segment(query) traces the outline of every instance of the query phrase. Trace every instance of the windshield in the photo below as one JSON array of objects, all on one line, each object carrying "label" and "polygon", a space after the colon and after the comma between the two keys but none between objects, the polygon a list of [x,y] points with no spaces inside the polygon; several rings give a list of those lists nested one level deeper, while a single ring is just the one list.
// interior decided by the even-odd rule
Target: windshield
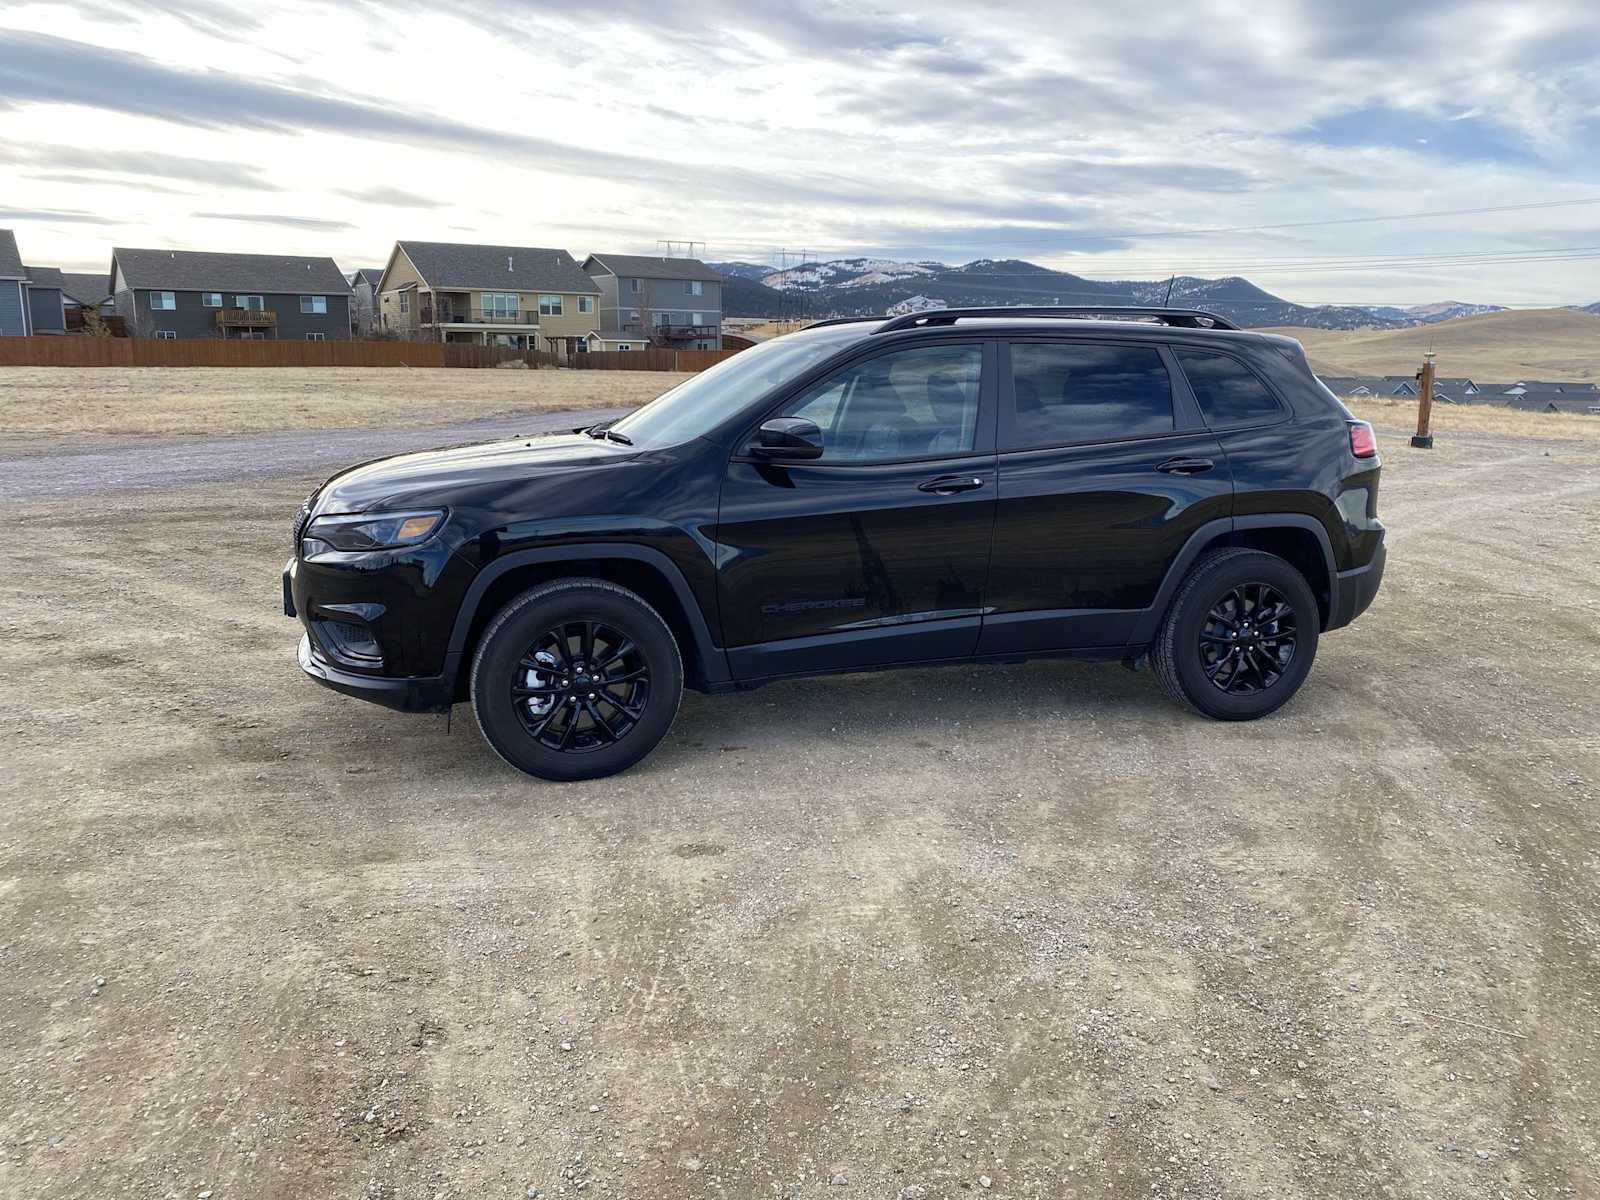
[{"label": "windshield", "polygon": [[657,447],[679,444],[704,435],[770,388],[791,380],[839,348],[841,343],[858,339],[864,330],[858,325],[842,325],[784,335],[745,350],[700,373],[611,425],[611,429],[629,438],[636,445]]}]

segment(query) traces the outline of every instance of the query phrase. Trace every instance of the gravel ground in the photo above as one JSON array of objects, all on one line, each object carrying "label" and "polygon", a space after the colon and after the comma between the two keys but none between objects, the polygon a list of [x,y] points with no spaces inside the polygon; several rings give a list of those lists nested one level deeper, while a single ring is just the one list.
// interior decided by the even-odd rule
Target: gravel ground
[{"label": "gravel ground", "polygon": [[293,506],[319,475],[0,505],[19,530],[0,589],[0,740],[7,800],[0,821],[0,1195],[24,1197],[954,1197],[1551,1197],[1600,1195],[1600,755],[1594,695],[1600,666],[1600,456],[1590,444],[1461,437],[1420,454],[1387,432],[1384,513],[1394,532],[1387,585],[1367,618],[1326,640],[1309,684],[1278,716],[1249,726],[1206,723],[1166,704],[1149,678],[1111,666],[1056,662],[817,679],[687,702],[654,756],[622,778],[556,787],[516,776],[482,745],[469,719],[409,718],[325,692],[299,677],[277,583]]}]

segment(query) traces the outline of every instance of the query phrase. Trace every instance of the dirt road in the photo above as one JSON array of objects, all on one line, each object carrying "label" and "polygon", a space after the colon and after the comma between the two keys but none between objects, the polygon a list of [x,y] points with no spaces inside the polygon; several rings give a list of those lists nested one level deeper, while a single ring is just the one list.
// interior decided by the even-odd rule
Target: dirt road
[{"label": "dirt road", "polygon": [[315,477],[0,505],[16,535],[0,588],[4,816],[0,818],[1,1195],[24,1197],[950,1197],[1551,1197],[1600,1195],[1600,720],[1600,457],[1592,444],[1457,436],[1422,454],[1386,433],[1383,513],[1394,529],[1388,581],[1369,617],[1326,640],[1304,692],[1272,720],[1238,727],[1207,723],[1171,708],[1146,675],[1061,662],[820,679],[719,698],[690,697],[665,744],[628,776],[558,788],[512,774],[481,743],[470,721],[406,717],[326,693],[298,677],[294,626],[276,608],[290,512]]},{"label": "dirt road", "polygon": [[574,429],[622,416],[631,408],[591,408],[485,419],[433,427],[319,430],[234,436],[175,438],[113,437],[95,434],[73,435],[64,449],[58,444],[52,453],[0,454],[0,501],[76,496],[136,489],[168,488],[199,483],[281,478],[286,471],[334,470],[354,462],[421,449]]}]

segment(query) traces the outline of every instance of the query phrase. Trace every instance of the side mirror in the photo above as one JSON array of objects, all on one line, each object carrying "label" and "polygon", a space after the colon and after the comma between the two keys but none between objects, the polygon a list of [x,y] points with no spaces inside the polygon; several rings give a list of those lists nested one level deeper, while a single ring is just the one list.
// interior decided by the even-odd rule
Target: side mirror
[{"label": "side mirror", "polygon": [[824,451],[821,432],[815,422],[799,417],[777,417],[764,422],[758,429],[756,442],[749,447],[749,453],[753,456],[771,460],[810,460],[822,457]]}]

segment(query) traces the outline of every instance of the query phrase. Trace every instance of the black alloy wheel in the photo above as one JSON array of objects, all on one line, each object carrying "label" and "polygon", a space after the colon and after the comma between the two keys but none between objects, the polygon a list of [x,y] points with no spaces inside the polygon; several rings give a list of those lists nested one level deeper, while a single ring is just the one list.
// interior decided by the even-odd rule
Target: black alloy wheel
[{"label": "black alloy wheel", "polygon": [[619,629],[601,620],[563,621],[540,635],[522,654],[509,688],[515,711],[527,732],[543,746],[567,754],[585,754],[616,744],[636,729],[650,698],[651,672],[637,642]]},{"label": "black alloy wheel", "polygon": [[1284,595],[1269,584],[1257,581],[1233,586],[1211,606],[1198,637],[1203,672],[1217,689],[1235,695],[1251,695],[1279,684],[1293,661],[1297,640],[1298,614]]},{"label": "black alloy wheel", "polygon": [[1154,674],[1167,694],[1205,716],[1228,721],[1250,720],[1265,716],[1291,700],[1305,680],[1315,660],[1322,613],[1310,584],[1295,564],[1269,552],[1246,547],[1221,547],[1202,553],[1174,594],[1148,654]]},{"label": "black alloy wheel", "polygon": [[509,601],[485,627],[473,656],[469,688],[474,712],[486,741],[507,763],[533,776],[560,781],[600,778],[627,769],[651,752],[671,726],[680,704],[684,674],[678,644],[667,622],[641,595],[604,579],[569,578],[539,584]]}]

